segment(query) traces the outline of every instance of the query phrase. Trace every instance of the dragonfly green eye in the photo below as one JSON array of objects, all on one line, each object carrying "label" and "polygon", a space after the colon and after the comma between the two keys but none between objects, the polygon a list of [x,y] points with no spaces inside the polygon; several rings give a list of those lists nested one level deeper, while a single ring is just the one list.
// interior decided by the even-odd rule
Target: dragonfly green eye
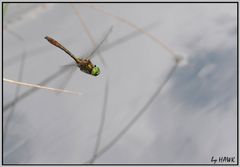
[{"label": "dragonfly green eye", "polygon": [[94,67],[93,68],[91,72],[92,75],[94,76],[98,76],[100,73],[100,68],[96,66]]}]

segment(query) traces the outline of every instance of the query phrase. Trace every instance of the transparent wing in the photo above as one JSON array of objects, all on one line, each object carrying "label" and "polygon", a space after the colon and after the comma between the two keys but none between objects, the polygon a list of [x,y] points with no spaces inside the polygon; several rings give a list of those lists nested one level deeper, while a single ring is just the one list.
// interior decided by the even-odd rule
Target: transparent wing
[{"label": "transparent wing", "polygon": [[106,40],[111,32],[112,32],[113,26],[111,26],[109,30],[108,30],[106,34],[99,44],[93,49],[94,50],[90,52],[90,54],[83,58],[88,59],[92,59],[96,54],[95,55],[96,52],[102,45]]},{"label": "transparent wing", "polygon": [[72,69],[76,68],[77,70],[78,67],[76,63],[68,63],[70,64],[61,65],[61,68],[64,69],[69,70],[67,69]]},{"label": "transparent wing", "polygon": [[[64,75],[63,82],[62,81],[58,87],[60,89],[65,89],[65,88],[71,79],[74,73],[78,68],[76,64],[77,63],[72,63],[70,64],[62,65],[61,68],[66,70],[67,72],[68,70],[68,73]],[[57,94],[59,94],[58,92]]]}]

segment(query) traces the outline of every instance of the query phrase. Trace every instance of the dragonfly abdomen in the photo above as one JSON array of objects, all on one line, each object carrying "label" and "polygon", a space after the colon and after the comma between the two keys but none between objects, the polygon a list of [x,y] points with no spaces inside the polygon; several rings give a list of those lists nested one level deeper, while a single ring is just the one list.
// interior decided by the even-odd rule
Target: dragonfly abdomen
[{"label": "dragonfly abdomen", "polygon": [[64,51],[78,63],[78,59],[67,49],[57,41],[54,39],[48,36],[46,36],[45,39],[53,45],[63,50]]}]

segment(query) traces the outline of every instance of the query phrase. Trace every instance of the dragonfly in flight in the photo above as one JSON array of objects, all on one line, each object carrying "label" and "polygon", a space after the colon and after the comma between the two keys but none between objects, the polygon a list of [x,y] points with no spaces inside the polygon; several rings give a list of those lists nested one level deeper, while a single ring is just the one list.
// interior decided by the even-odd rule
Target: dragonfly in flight
[{"label": "dragonfly in flight", "polygon": [[77,67],[79,67],[81,71],[82,71],[93,76],[98,76],[100,73],[100,68],[95,65],[91,62],[91,60],[96,52],[104,42],[107,38],[111,32],[113,28],[113,26],[111,26],[104,37],[101,41],[91,52],[86,58],[82,58],[74,56],[69,50],[64,47],[64,46],[54,39],[48,36],[45,37],[45,39],[53,45],[61,49],[67,53],[73,60],[74,58],[75,64],[76,62]]}]

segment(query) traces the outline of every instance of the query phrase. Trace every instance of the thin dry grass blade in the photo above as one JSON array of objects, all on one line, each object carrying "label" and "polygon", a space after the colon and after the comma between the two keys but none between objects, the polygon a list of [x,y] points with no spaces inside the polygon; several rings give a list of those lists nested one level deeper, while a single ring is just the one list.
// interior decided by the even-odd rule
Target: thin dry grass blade
[{"label": "thin dry grass blade", "polygon": [[[107,74],[107,70],[106,69],[106,76],[105,74],[106,79],[105,82],[106,82],[104,90],[104,98],[102,110],[101,114],[100,125],[99,125],[97,137],[96,142],[94,148],[93,155],[90,162],[88,163],[94,163],[95,159],[96,159],[97,155],[101,142],[102,135],[104,127],[106,114],[107,110],[109,91],[109,81],[110,83],[108,72]],[[96,43],[87,26],[84,20],[81,15],[80,11],[73,5],[71,3],[71,5],[79,19],[82,25],[87,33],[88,36],[91,41],[93,46],[96,46]],[[98,52],[100,59],[100,60],[105,67],[107,69],[107,64],[105,63],[104,59],[101,55],[100,51]]]},{"label": "thin dry grass blade", "polygon": [[172,68],[171,70],[162,84],[159,85],[159,86],[153,94],[145,104],[135,116],[131,120],[114,138],[114,139],[109,142],[106,146],[96,153],[94,157],[93,157],[88,161],[84,163],[87,164],[94,162],[97,158],[99,158],[101,156],[120,140],[126,133],[135,123],[147,110],[148,108],[156,98],[164,87],[173,74],[177,68],[177,64],[175,64]]},{"label": "thin dry grass blade", "polygon": [[[22,80],[24,72],[25,62],[27,54],[27,51],[25,41],[23,37],[13,30],[6,26],[5,29],[5,31],[7,31],[19,41],[23,46],[22,45],[23,52],[20,57],[20,64],[18,72],[18,77],[17,79],[20,83]],[[12,116],[13,116],[15,112],[15,108],[17,104],[15,103],[13,103],[12,108],[6,120],[4,131],[4,140],[8,131],[9,123],[10,121],[11,123]],[[14,96],[14,102],[16,102],[19,96],[20,89],[20,85],[19,84],[16,88]]]},{"label": "thin dry grass blade", "polygon": [[[80,11],[72,4],[71,5],[71,6],[79,19],[81,23],[84,28],[84,29],[86,32],[93,46],[96,47],[96,43],[92,35],[89,30],[89,29],[84,21],[84,20],[81,15]],[[104,59],[102,57],[100,53],[101,52],[99,52],[98,51],[99,57],[102,63],[105,67],[106,68],[107,68],[107,64],[106,64]]]},{"label": "thin dry grass blade", "polygon": [[140,32],[144,34],[152,40],[163,48],[166,49],[175,60],[176,64],[173,67],[168,76],[164,82],[164,83],[159,86],[148,101],[147,102],[137,114],[123,129],[110,143],[99,151],[97,148],[94,155],[88,162],[87,160],[86,164],[91,163],[93,163],[96,159],[102,155],[107,151],[121,139],[122,137],[132,126],[138,119],[147,109],[161,91],[164,86],[171,77],[173,73],[176,69],[178,60],[175,51],[174,51],[161,41],[157,38],[155,37],[151,34],[147,32],[142,28],[129,21],[128,20],[112,14],[103,10],[102,8],[92,5],[86,5],[100,12],[124,23],[135,29]]},{"label": "thin dry grass blade", "polygon": [[[106,108],[107,104],[108,103],[104,104],[103,110],[101,116],[101,121],[100,126],[98,131],[97,140],[95,146],[93,155],[91,159],[85,163],[83,164],[90,164],[94,163],[96,159],[102,155],[107,151],[121,139],[124,135],[141,116],[144,113],[154,100],[161,91],[164,86],[171,77],[177,67],[177,60],[176,53],[170,48],[162,42],[160,40],[144,30],[145,29],[141,28],[127,20],[123,18],[119,17],[107,12],[100,8],[92,5],[87,5],[94,9],[99,11],[124,23],[132,27],[138,31],[144,34],[159,45],[168,51],[173,58],[174,58],[176,63],[171,70],[168,75],[166,79],[156,90],[146,103],[142,108],[136,115],[111,142],[106,145],[108,146],[106,146],[100,150],[99,149],[100,143],[101,145],[101,141],[104,125],[106,112]],[[79,11],[77,10],[75,6],[72,5],[84,28],[87,32],[88,36],[89,36],[91,41],[95,46],[95,41],[94,41],[92,36],[82,18]],[[104,102],[107,102],[107,95],[106,97]],[[106,89],[105,93],[108,93],[108,89]],[[106,88],[108,88],[108,83],[107,81]]]},{"label": "thin dry grass blade", "polygon": [[[22,100],[38,90],[40,89],[35,89],[34,87],[32,88],[29,90],[28,90],[20,95],[19,96],[16,100],[15,102],[14,100],[10,102],[5,105],[4,104],[3,110],[4,112],[8,110],[12,105]],[[62,75],[68,71],[64,68],[62,68],[53,74],[44,79],[43,81],[38,84],[39,85],[45,85],[57,78],[58,76]]]},{"label": "thin dry grass blade", "polygon": [[93,5],[89,5],[83,4],[89,7],[106,15],[111,17],[124,23],[130,26],[131,27],[132,27],[142,33],[143,33],[159,45],[165,49],[175,58],[176,58],[175,54],[176,55],[175,51],[170,48],[164,43],[157,38],[155,37],[151,34],[143,29],[144,28],[139,27],[133,23],[124,18],[114,15],[111,13],[106,11],[100,7],[98,6]]},{"label": "thin dry grass blade", "polygon": [[20,82],[4,78],[3,77],[3,81],[10,83],[16,84],[18,85],[30,87],[42,89],[48,90],[61,93],[66,93],[78,95],[82,95],[82,93],[68,90],[62,89],[60,89],[49,87],[44,86],[40,85],[33,84],[22,82]]}]

